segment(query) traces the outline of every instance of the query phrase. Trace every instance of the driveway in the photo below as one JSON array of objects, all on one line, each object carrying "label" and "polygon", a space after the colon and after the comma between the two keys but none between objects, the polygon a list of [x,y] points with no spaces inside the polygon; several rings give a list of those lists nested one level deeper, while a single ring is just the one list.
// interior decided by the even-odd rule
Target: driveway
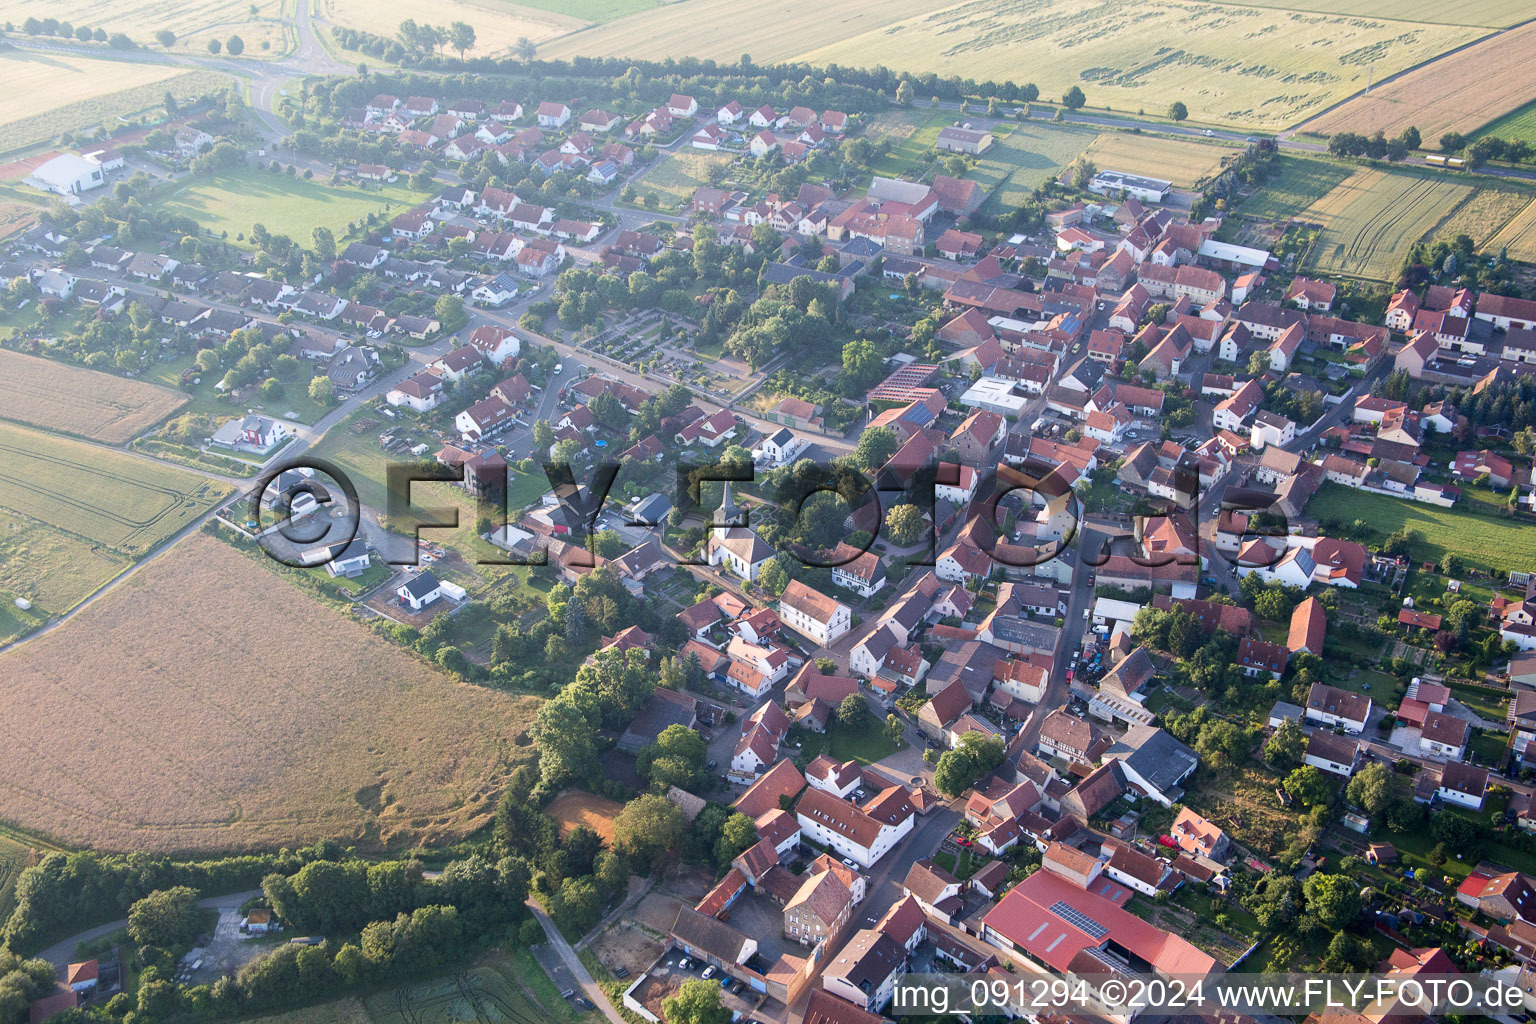
[{"label": "driveway", "polygon": [[[534,953],[561,991],[578,987],[596,1007],[601,1010],[612,1024],[629,1024],[610,1003],[605,992],[600,988],[556,927],[534,900],[530,899],[526,905],[544,930],[549,947],[534,946]],[[551,958],[546,955],[552,950],[556,957]]]}]

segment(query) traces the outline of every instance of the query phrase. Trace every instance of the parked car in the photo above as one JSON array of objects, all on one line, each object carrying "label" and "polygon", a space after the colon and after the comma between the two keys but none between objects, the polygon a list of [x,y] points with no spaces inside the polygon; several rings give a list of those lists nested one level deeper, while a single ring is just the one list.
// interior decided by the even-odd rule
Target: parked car
[{"label": "parked car", "polygon": [[706,980],[713,978],[716,972],[716,968],[712,965],[704,970],[702,977]]}]

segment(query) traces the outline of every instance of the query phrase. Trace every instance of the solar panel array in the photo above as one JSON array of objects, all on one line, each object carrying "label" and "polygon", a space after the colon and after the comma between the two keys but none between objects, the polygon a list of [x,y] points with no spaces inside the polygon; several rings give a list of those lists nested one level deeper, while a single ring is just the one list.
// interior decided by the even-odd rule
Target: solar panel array
[{"label": "solar panel array", "polygon": [[1106,937],[1108,929],[1090,917],[1063,901],[1057,901],[1050,906],[1049,910],[1073,926],[1097,940]]}]

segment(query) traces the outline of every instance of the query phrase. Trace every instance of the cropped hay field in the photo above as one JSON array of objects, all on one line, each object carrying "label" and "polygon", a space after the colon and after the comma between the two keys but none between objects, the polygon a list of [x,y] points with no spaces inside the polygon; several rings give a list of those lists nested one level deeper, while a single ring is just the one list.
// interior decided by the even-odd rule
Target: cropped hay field
[{"label": "cropped hay field", "polygon": [[1279,170],[1238,208],[1239,214],[1267,220],[1285,220],[1296,216],[1333,190],[1353,173],[1349,167],[1328,160],[1281,153],[1278,158]]},{"label": "cropped hay field", "polygon": [[1407,249],[1426,234],[1445,213],[1470,193],[1470,186],[1441,178],[1363,169],[1356,172],[1299,216],[1303,220],[1324,226],[1309,258],[1309,267],[1320,272],[1383,281],[1395,274]]},{"label": "cropped hay field", "polygon": [[[466,21],[476,28],[477,45],[470,55],[482,57],[503,55],[522,37],[540,45],[554,37],[585,28],[590,22],[560,11],[488,0],[322,0],[316,14],[334,25],[360,29],[393,38],[395,29],[403,20],[412,19],[433,24],[444,24],[457,20]],[[594,6],[593,0],[583,0],[577,8]]]},{"label": "cropped hay field", "polygon": [[6,382],[0,393],[0,417],[109,443],[123,443],[173,413],[188,401],[185,396],[165,388],[47,359],[0,349],[0,379]]},{"label": "cropped hay field", "polygon": [[1368,66],[1377,78],[1409,68],[1487,33],[1483,28],[1206,3],[1199,0],[1095,0],[1087,4],[1069,0],[905,0],[895,3],[857,0],[831,8],[817,0],[780,0],[767,19],[759,6],[728,0],[694,0],[623,18],[551,41],[541,49],[549,56],[628,56],[659,59],[687,55],[732,62],[745,50],[762,62],[795,60],[866,67],[877,64],[906,71],[976,79],[1034,81],[1046,97],[1058,97],[1073,85],[1081,85],[1092,105],[1158,111],[1182,99],[1194,119],[1267,128],[1288,127],[1365,87]]},{"label": "cropped hay field", "polygon": [[989,193],[985,206],[989,210],[1006,210],[1021,203],[1038,187],[1057,174],[1091,143],[1094,137],[1091,133],[1047,124],[1019,123],[1005,135],[1000,135],[994,143],[979,159],[977,166],[966,176],[982,183]]},{"label": "cropped hay field", "polygon": [[258,560],[213,538],[197,533],[59,628],[0,657],[0,818],[80,846],[151,852],[272,848],[330,838],[369,849],[393,849],[462,838],[490,820],[504,775],[531,755],[525,733],[541,701],[457,683],[282,580]]},{"label": "cropped hay field", "polygon": [[1101,169],[1115,169],[1144,176],[1168,180],[1181,187],[1191,187],[1200,179],[1219,170],[1222,159],[1238,152],[1236,147],[1181,140],[1164,136],[1115,132],[1107,132],[1099,135],[1085,151],[1085,156]]},{"label": "cropped hay field", "polygon": [[[196,4],[168,4],[163,0],[0,0],[0,22],[11,21],[19,26],[28,16],[43,19],[50,17],[111,32],[124,32],[141,45],[159,51],[154,35],[162,28],[172,30],[178,38],[171,51],[207,55],[206,43],[209,38],[227,39],[233,33],[241,36],[248,55],[277,55],[284,50],[283,10],[285,0],[253,0],[258,13],[251,15],[252,0],[205,0]],[[260,50],[262,40],[270,43],[269,51]]]},{"label": "cropped hay field", "polygon": [[[1451,5],[1441,0],[1328,0],[1326,13],[1359,17],[1392,19],[1398,21],[1470,26],[1506,27],[1526,20],[1530,14],[1529,4],[1524,0],[1479,0]],[[1324,5],[1314,2],[1310,6],[1293,0],[1245,0],[1242,6],[1295,10],[1310,10]],[[1212,0],[1220,4],[1226,0]]]},{"label": "cropped hay field", "polygon": [[229,487],[182,470],[101,447],[0,422],[0,506],[131,556],[144,554],[200,516],[230,491]]},{"label": "cropped hay field", "polygon": [[192,181],[162,196],[156,206],[192,218],[217,233],[226,230],[231,240],[260,222],[273,234],[286,234],[298,241],[310,239],[314,226],[327,226],[340,237],[350,222],[365,219],[369,213],[396,215],[423,199],[425,194],[412,191],[402,182],[380,186],[356,184],[334,186],[318,181],[263,170],[243,169]]},{"label": "cropped hay field", "polygon": [[582,791],[571,791],[561,795],[548,805],[545,811],[559,823],[562,836],[566,835],[576,827],[583,826],[593,830],[607,842],[612,842],[614,818],[623,810],[623,804]]},{"label": "cropped hay field", "polygon": [[1536,44],[1536,21],[1497,35],[1461,51],[1430,62],[1306,122],[1301,129],[1327,134],[1348,130],[1368,134],[1380,129],[1392,137],[1410,125],[1418,127],[1426,145],[1434,145],[1442,134],[1452,130],[1469,133],[1528,102],[1536,91],[1536,62],[1529,57]]},{"label": "cropped hay field", "polygon": [[1487,242],[1485,248],[1496,253],[1501,247],[1506,248],[1511,259],[1527,262],[1536,262],[1536,203],[1532,203],[1504,225],[1502,229]]},{"label": "cropped hay field", "polygon": [[1533,193],[1518,189],[1479,186],[1435,227],[1428,237],[1432,241],[1442,240],[1450,241],[1459,235],[1466,234],[1480,246],[1485,245],[1532,203]]}]

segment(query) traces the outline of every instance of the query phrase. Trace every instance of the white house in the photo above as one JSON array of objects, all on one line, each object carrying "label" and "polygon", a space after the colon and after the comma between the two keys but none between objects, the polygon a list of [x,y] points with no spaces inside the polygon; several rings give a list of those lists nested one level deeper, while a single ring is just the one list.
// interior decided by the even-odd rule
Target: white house
[{"label": "white house", "polygon": [[748,527],[731,527],[712,531],[706,546],[707,558],[710,565],[718,568],[724,566],[738,576],[749,581],[755,581],[757,574],[765,564],[775,556],[775,550]]},{"label": "white house", "polygon": [[494,365],[499,366],[508,359],[517,357],[520,351],[520,342],[516,335],[509,329],[492,325],[484,325],[475,329],[469,336],[468,343]]},{"label": "white house", "polygon": [[1314,683],[1309,691],[1305,711],[1305,720],[1331,728],[1340,728],[1349,733],[1357,735],[1364,731],[1372,710],[1372,701],[1369,697],[1320,683]]},{"label": "white house", "polygon": [[805,836],[866,869],[870,868],[912,831],[916,815],[904,788],[894,786],[877,795],[861,807],[847,802],[820,790],[808,788],[796,806],[796,816]]},{"label": "white house", "polygon": [[72,195],[81,193],[104,185],[106,181],[102,165],[74,154],[65,153],[53,158],[36,168],[26,180],[27,184],[39,189],[61,195]]},{"label": "white house", "polygon": [[1296,424],[1288,418],[1266,410],[1261,410],[1255,416],[1250,433],[1250,443],[1254,449],[1260,450],[1269,445],[1283,446],[1293,441],[1296,434]]},{"label": "white house", "polygon": [[404,584],[397,588],[396,593],[400,600],[414,611],[419,611],[443,595],[442,584],[430,570],[424,570],[409,577]]},{"label": "white house", "polygon": [[1489,774],[1487,769],[1470,766],[1457,762],[1445,765],[1436,794],[1441,800],[1480,811],[1487,791]]},{"label": "white house", "polygon": [[781,621],[787,626],[821,646],[828,646],[851,629],[851,611],[849,607],[809,587],[797,580],[792,580],[781,595],[778,610]]},{"label": "white house", "polygon": [[809,442],[797,436],[787,428],[782,428],[770,436],[764,438],[752,452],[754,460],[774,468],[790,463],[808,446]]},{"label": "white house", "polygon": [[386,394],[386,401],[389,405],[398,407],[405,406],[419,413],[427,412],[437,407],[445,398],[441,376],[430,371],[423,371],[394,386]]}]

